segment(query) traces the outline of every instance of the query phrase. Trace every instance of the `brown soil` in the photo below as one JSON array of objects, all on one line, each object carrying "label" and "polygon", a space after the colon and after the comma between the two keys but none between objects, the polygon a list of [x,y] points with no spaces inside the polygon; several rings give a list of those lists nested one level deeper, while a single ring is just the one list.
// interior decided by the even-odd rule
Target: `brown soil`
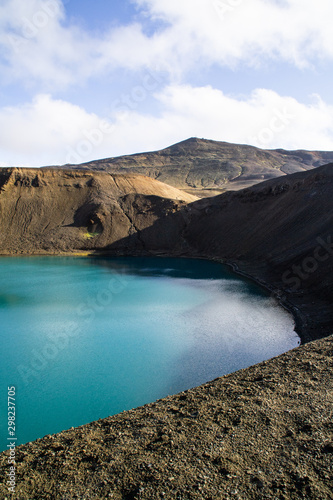
[{"label": "brown soil", "polygon": [[61,170],[14,169],[0,169],[0,254],[74,253],[98,250],[103,250],[106,246],[135,234],[152,224],[163,215],[171,214],[197,198],[161,182],[138,175],[115,175],[104,173],[81,172]]}]

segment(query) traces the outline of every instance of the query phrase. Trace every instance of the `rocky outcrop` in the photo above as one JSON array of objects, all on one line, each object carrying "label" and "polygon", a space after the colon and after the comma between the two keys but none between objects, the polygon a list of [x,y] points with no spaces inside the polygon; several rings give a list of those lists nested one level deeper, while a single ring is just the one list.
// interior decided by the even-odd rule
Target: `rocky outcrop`
[{"label": "rocky outcrop", "polygon": [[151,177],[200,197],[215,196],[227,190],[237,190],[245,188],[260,182],[288,174],[304,171],[326,164],[333,161],[333,152],[308,151],[302,150],[295,151],[277,150],[266,150],[246,145],[241,145],[196,138],[192,138],[159,151],[104,159],[77,165],[66,165],[66,168],[106,171],[116,173],[135,173]]}]

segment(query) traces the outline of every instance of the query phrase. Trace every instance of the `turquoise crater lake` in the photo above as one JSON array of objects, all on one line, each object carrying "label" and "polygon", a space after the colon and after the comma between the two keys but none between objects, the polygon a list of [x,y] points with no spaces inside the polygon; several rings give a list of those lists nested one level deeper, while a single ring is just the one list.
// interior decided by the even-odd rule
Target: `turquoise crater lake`
[{"label": "turquoise crater lake", "polygon": [[7,426],[7,386],[16,386],[16,435],[18,444],[120,412],[181,391],[280,354],[297,346],[300,340],[294,331],[294,319],[259,287],[240,278],[218,263],[200,260],[144,258],[0,257],[1,360],[0,365],[1,389],[1,450],[6,449],[8,433]]}]

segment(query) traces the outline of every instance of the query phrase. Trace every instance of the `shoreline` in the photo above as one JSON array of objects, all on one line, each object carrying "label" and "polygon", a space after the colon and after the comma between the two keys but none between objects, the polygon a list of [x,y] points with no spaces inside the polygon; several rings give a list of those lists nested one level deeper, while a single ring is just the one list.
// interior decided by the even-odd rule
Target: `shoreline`
[{"label": "shoreline", "polygon": [[301,345],[314,340],[310,338],[306,339],[302,333],[305,325],[302,319],[302,314],[300,310],[294,305],[286,299],[286,296],[278,294],[269,284],[264,282],[256,277],[242,271],[238,267],[235,263],[230,262],[225,264],[230,266],[236,274],[243,276],[257,284],[269,292],[274,299],[279,303],[279,305],[293,316],[295,324],[294,330],[301,339]]},{"label": "shoreline", "polygon": [[[96,255],[85,256],[76,252],[68,255],[45,255],[41,257],[49,259],[49,262],[52,266],[52,262],[57,266],[59,263],[60,268],[63,264],[62,258],[71,259],[71,263],[77,261],[77,257],[83,258],[88,265],[89,269],[93,264],[88,264],[95,259],[103,259],[102,265],[105,269],[109,269],[107,262],[114,262],[117,266],[117,259],[121,259],[126,269],[126,259],[128,258],[131,263],[135,259],[143,259],[143,266],[151,260],[149,259],[154,259],[158,267],[158,260],[162,259],[161,265],[166,269],[167,264],[164,263],[164,259],[168,259],[172,268],[174,259],[179,262],[186,260],[192,260],[190,268],[194,270],[201,263],[209,263],[210,262],[217,265],[214,274],[212,278],[217,279],[221,272],[222,274],[222,279],[229,279],[236,280],[239,274],[233,268],[230,272],[230,264],[225,263],[220,260],[216,260],[204,258],[192,257],[179,257],[166,255],[162,256],[146,256],[142,257],[138,256],[116,256],[118,257],[107,255]],[[251,293],[259,293],[268,301],[274,300],[274,306],[276,307],[277,302],[275,298],[268,295],[267,290],[262,284],[253,279],[252,280],[248,275],[238,281],[247,285],[251,285]],[[194,387],[205,384],[214,377],[222,377],[226,374],[230,374],[241,369],[239,368],[234,368],[233,370],[229,369],[220,370],[213,374],[201,379],[201,381],[187,386],[187,389],[183,388],[184,391]],[[281,348],[277,352],[284,353],[297,347],[300,345],[300,337],[296,334],[293,338],[293,346],[282,345]],[[265,353],[265,356],[260,357],[258,361],[248,361],[240,366],[249,367],[262,362],[261,360],[271,359],[274,354]],[[295,321],[293,316],[287,310],[289,319],[288,322],[288,330],[290,337],[295,330]],[[39,434],[39,436],[29,441],[25,440],[18,445],[24,445],[39,439],[44,434]],[[34,259],[39,259],[41,255],[30,255],[21,258],[26,259],[30,258]],[[173,391],[169,391],[161,394],[160,398],[166,397],[164,394],[172,395],[177,393]],[[52,433],[65,431],[65,427],[62,427],[61,430],[51,431]],[[254,292],[252,290],[252,285],[258,285],[254,288]],[[221,326],[219,328],[220,334],[222,334]],[[154,401],[147,401],[146,405]],[[123,273],[123,269],[117,272]],[[200,293],[204,293],[204,289],[202,289]],[[54,263],[52,258],[57,259]],[[181,266],[180,262],[179,264],[174,266]],[[6,450],[0,450],[1,453]],[[109,257],[110,261],[105,258]],[[275,351],[274,357],[277,356]],[[88,423],[90,419],[85,421]],[[201,278],[207,280],[208,278]],[[18,257],[12,257],[15,259]]]}]

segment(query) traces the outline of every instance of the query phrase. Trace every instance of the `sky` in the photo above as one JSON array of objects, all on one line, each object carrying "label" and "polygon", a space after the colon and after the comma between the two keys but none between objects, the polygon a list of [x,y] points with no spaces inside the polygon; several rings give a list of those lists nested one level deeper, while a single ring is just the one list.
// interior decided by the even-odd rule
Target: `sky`
[{"label": "sky", "polygon": [[252,145],[266,149],[283,148],[333,151],[333,33],[331,22],[333,15],[333,0],[185,0],[0,0],[0,166],[36,166],[86,162],[91,160],[160,149],[189,138],[194,137]]}]

